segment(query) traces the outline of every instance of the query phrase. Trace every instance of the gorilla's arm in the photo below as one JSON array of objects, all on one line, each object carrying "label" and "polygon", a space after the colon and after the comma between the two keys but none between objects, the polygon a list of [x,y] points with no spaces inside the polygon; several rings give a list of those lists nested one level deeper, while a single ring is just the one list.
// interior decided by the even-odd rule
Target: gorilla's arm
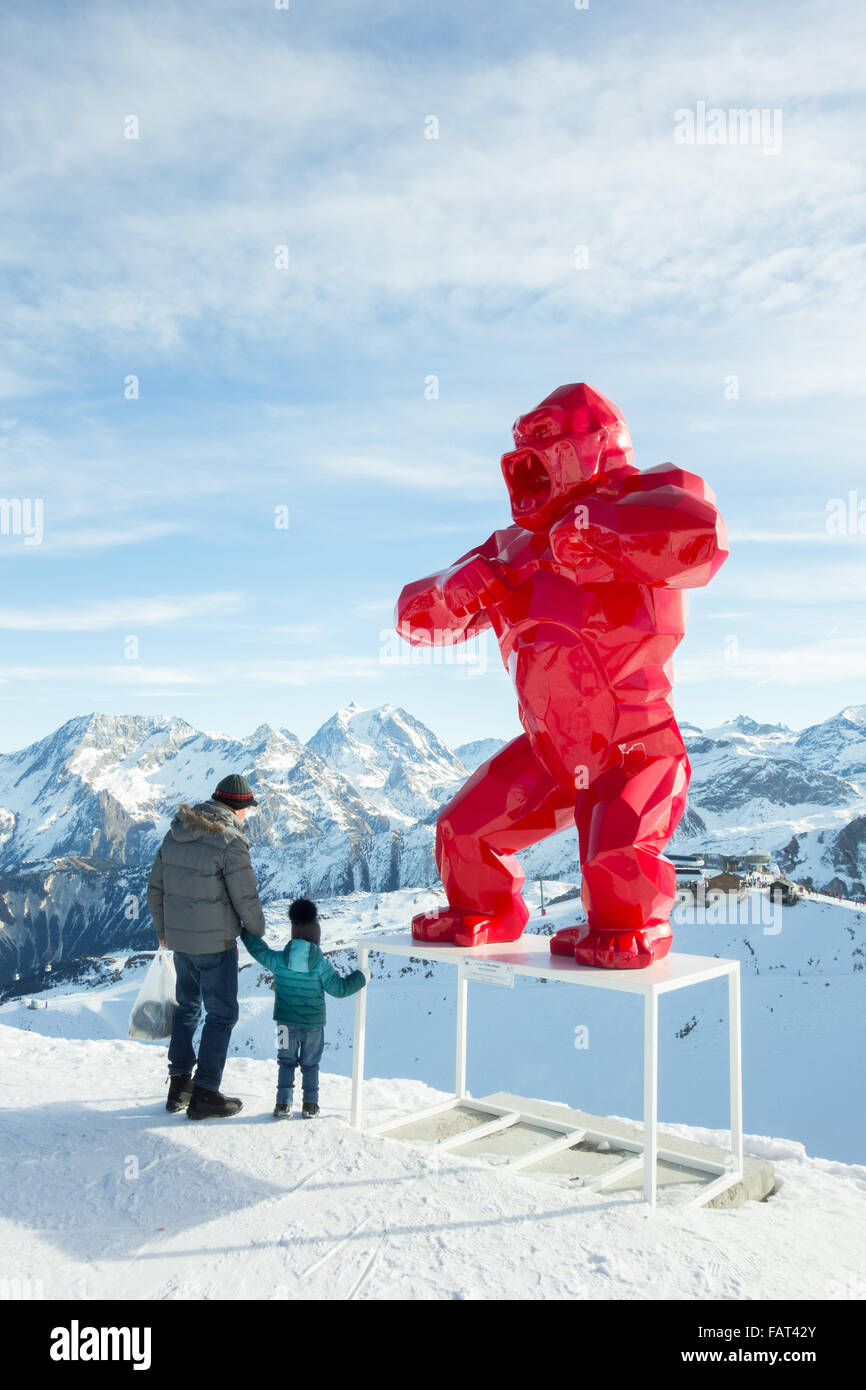
[{"label": "gorilla's arm", "polygon": [[585,579],[617,578],[668,588],[692,588],[706,585],[729,555],[724,523],[715,505],[714,494],[700,478],[668,463],[628,478],[619,496],[586,495],[571,514],[556,524],[549,537],[556,560]]},{"label": "gorilla's arm", "polygon": [[502,547],[503,532],[495,532],[485,543],[462,556],[447,570],[409,584],[402,590],[395,611],[395,627],[401,636],[415,645],[436,645],[465,640],[491,624],[488,608],[504,598],[509,590],[496,563]]}]

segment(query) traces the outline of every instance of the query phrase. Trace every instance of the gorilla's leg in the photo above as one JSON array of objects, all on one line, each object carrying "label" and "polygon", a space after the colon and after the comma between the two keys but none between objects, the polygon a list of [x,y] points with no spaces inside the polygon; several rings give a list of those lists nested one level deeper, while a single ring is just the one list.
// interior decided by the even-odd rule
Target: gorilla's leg
[{"label": "gorilla's leg", "polygon": [[603,774],[585,791],[578,804],[576,818],[579,834],[582,875],[582,900],[587,914],[587,925],[563,930],[550,941],[554,954],[573,954],[578,963],[611,968],[642,968],[668,954],[672,939],[669,916],[676,894],[675,868],[662,852],[673,833],[685,807],[689,775],[689,763],[684,749],[681,755],[648,758],[633,772],[620,767]]},{"label": "gorilla's leg", "polygon": [[448,942],[466,946],[518,939],[530,914],[521,893],[525,877],[514,854],[573,823],[575,794],[571,787],[562,788],[535,758],[525,733],[480,767],[442,811],[437,822],[436,859],[449,907],[415,916],[412,925],[413,936],[422,940]]}]

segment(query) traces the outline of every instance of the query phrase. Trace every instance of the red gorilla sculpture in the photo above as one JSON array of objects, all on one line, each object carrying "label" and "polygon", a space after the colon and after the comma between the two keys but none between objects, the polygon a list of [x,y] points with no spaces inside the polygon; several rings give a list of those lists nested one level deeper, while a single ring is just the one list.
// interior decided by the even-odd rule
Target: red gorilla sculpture
[{"label": "red gorilla sculpture", "polygon": [[415,938],[465,946],[516,940],[530,915],[521,894],[524,877],[514,854],[575,821],[578,829],[586,925],[556,932],[550,950],[598,967],[641,968],[666,955],[673,940],[668,918],[675,895],[675,870],[662,853],[684,810],[691,766],[671,708],[672,654],[684,635],[684,589],[706,585],[727,557],[725,530],[710,490],[699,477],[666,463],[641,474],[633,465],[629,433],[619,410],[596,390],[580,383],[561,387],[514,424],[515,449],[501,458],[514,522],[441,573],[406,586],[397,604],[397,631],[414,644],[451,644],[492,626],[517,693],[523,734],[478,769],[438,817],[436,857],[449,906],[413,919]]}]

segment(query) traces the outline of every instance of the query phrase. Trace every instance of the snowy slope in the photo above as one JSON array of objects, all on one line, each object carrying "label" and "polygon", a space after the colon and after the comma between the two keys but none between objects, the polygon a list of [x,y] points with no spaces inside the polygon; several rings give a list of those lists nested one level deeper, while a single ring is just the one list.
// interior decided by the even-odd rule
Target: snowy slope
[{"label": "snowy slope", "polygon": [[[323,1078],[323,1117],[312,1123],[271,1121],[272,1066],[264,1060],[235,1060],[231,1078],[248,1102],[242,1115],[224,1124],[198,1125],[164,1112],[158,1049],[124,1041],[67,1041],[6,1029],[2,1047],[17,1084],[0,1092],[0,1148],[5,1196],[0,1222],[0,1263],[50,1298],[173,1299],[629,1299],[861,1298],[862,1252],[866,1229],[866,1168],[807,1158],[799,1144],[750,1139],[747,1147],[773,1159],[781,1190],[767,1202],[721,1212],[649,1210],[633,1196],[579,1192],[446,1154],[439,1161],[423,1147],[358,1134],[348,1126],[349,1081],[343,1076]],[[381,1079],[368,1083],[369,1120],[432,1103],[438,1095],[421,1083]]]},{"label": "snowy slope", "polygon": [[810,766],[828,769],[845,777],[861,777],[866,775],[866,705],[848,707],[829,719],[807,729],[797,738],[795,746],[797,755]]},{"label": "snowy slope", "polygon": [[[756,893],[739,908],[743,920],[713,927],[693,920],[675,925],[677,949],[737,957],[742,960],[746,1151],[774,1162],[778,1192],[766,1202],[731,1211],[684,1211],[666,1203],[650,1213],[634,1194],[583,1192],[553,1175],[531,1177],[392,1139],[362,1136],[348,1127],[353,1001],[330,1001],[319,1121],[276,1124],[271,1117],[276,1072],[269,975],[241,949],[241,1009],[224,1083],[246,1101],[242,1115],[224,1124],[198,1125],[164,1111],[165,1046],[126,1041],[126,1022],[148,960],[122,957],[94,964],[92,975],[36,996],[43,1009],[15,1000],[0,1006],[0,1045],[5,1064],[0,1092],[0,1263],[50,1298],[621,1299],[863,1298],[862,1252],[866,1238],[866,1122],[861,1055],[866,914],[834,903],[805,901],[773,918]],[[605,1114],[640,1115],[640,1011],[634,999],[520,979],[512,991],[470,984],[469,1084],[475,1096],[504,1088]],[[448,967],[374,954],[368,1013],[366,1120],[371,1124],[433,1104],[453,1083],[454,975]],[[661,1120],[673,1132],[707,1142],[724,1142],[727,1071],[724,987],[715,982],[661,1001]],[[349,945],[357,936],[404,930],[411,913],[442,899],[436,892],[407,890],[379,895],[357,893],[323,904],[323,944],[343,970],[355,961]],[[543,931],[579,919],[580,903],[571,900],[530,921],[531,930]],[[268,906],[268,940],[286,939],[285,903]],[[574,1050],[575,1025],[589,1029],[589,1050]]]},{"label": "snowy slope", "polygon": [[505,746],[505,741],[494,738],[486,738],[459,745],[455,751],[466,767],[473,771]]}]

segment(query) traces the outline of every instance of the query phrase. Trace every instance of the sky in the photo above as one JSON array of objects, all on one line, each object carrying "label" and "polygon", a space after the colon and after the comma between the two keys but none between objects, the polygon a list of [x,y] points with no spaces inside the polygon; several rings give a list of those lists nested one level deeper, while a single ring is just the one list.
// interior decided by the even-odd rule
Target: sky
[{"label": "sky", "polygon": [[[446,665],[425,663],[391,636],[393,604],[404,583],[442,568],[510,520],[499,464],[514,419],[564,382],[587,381],[623,408],[641,468],[671,459],[708,480],[728,525],[732,555],[709,587],[690,594],[690,626],[675,663],[677,716],[708,728],[739,713],[800,728],[866,699],[866,470],[864,466],[864,12],[852,4],[628,4],[542,0],[456,2],[209,0],[207,7],[153,3],[136,7],[81,3],[3,11],[0,297],[6,351],[0,364],[0,751],[21,747],[81,712],[177,714],[199,727],[243,736],[265,721],[306,738],[341,705],[401,704],[450,743],[518,732],[514,695],[491,640]],[[757,110],[754,128],[729,113]]]}]

